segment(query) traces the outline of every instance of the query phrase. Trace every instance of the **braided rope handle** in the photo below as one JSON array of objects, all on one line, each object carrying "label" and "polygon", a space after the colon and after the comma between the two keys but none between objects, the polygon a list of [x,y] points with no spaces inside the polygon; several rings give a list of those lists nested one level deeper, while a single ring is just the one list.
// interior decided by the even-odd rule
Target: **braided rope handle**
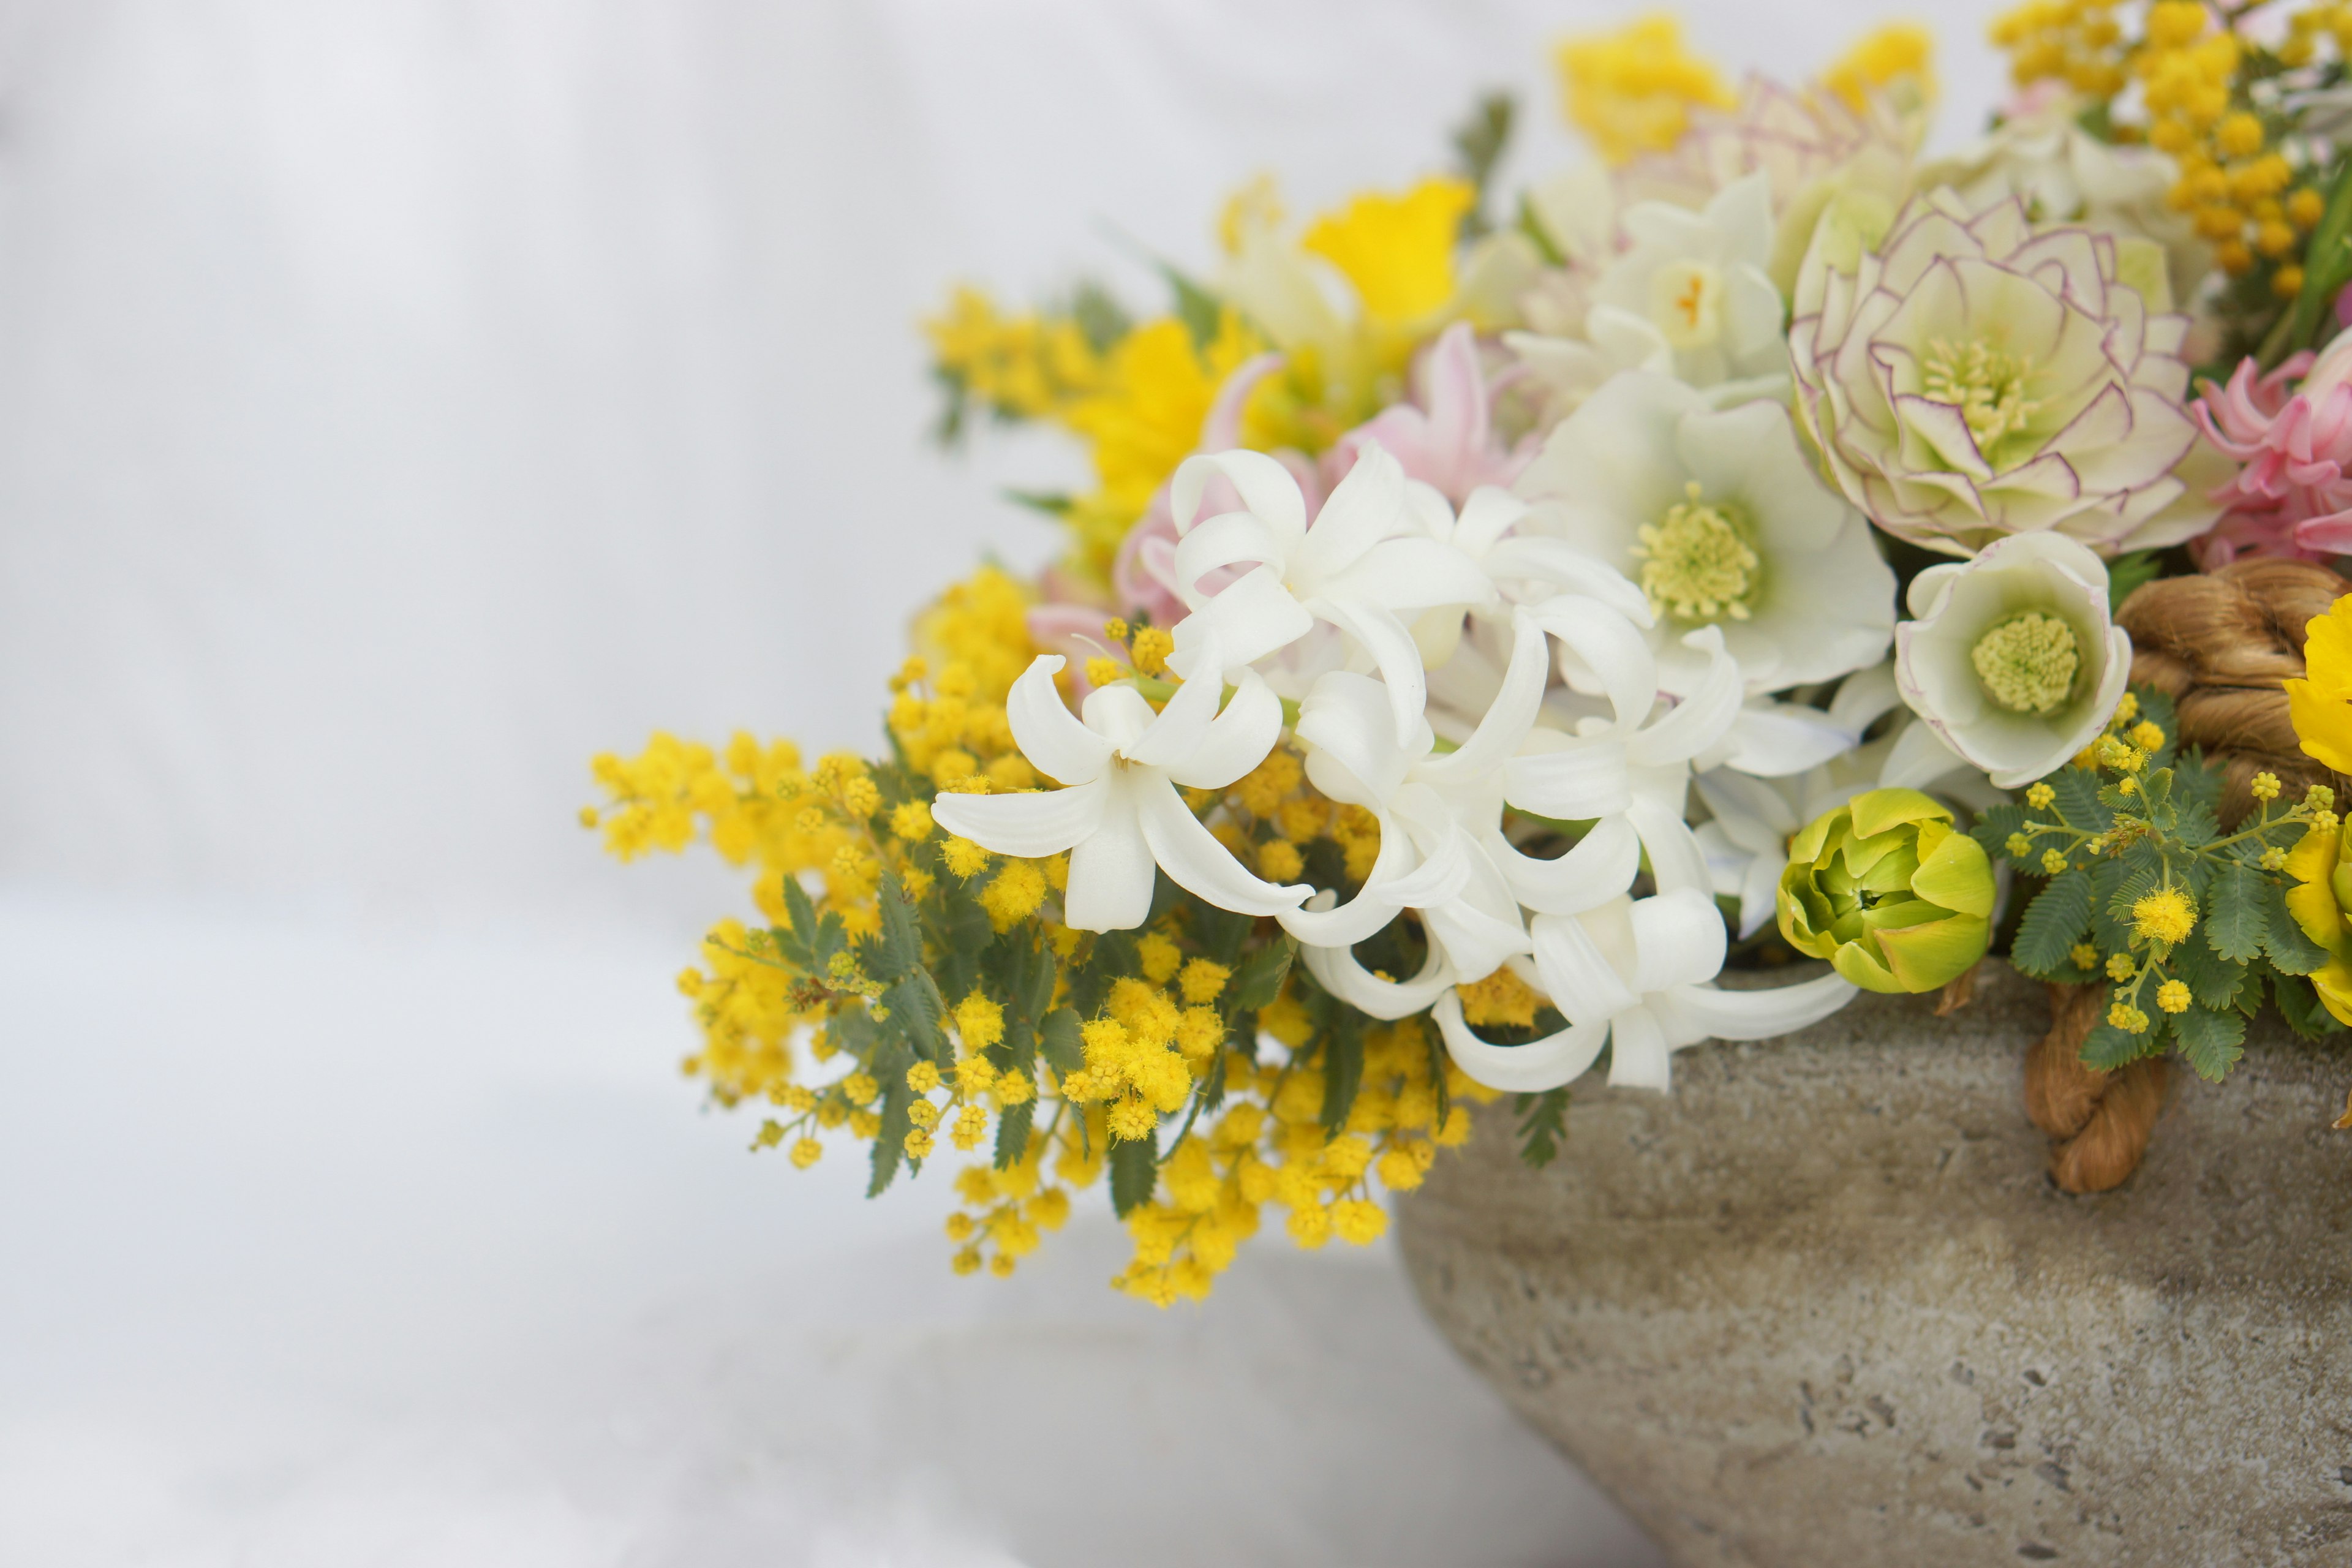
[{"label": "braided rope handle", "polygon": [[2027,1053],[2024,1090],[2028,1117],[2052,1139],[2049,1173],[2062,1190],[2076,1194],[2107,1191],[2122,1184],[2142,1163],[2165,1098],[2170,1070],[2164,1058],[2144,1058],[2110,1072],[2086,1067],[2079,1060],[2082,1043],[2099,1019],[2105,987],[2048,983],[2052,1011],[2052,1027]]}]

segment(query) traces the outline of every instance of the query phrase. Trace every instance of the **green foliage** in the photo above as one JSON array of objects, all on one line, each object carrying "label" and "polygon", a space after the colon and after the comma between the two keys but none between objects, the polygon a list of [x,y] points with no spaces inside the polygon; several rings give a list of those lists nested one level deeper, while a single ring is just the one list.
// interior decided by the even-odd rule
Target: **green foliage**
[{"label": "green foliage", "polygon": [[1319,1119],[1327,1135],[1336,1134],[1345,1124],[1353,1106],[1362,1080],[1365,1016],[1352,1008],[1335,1007],[1322,1058],[1325,1092]]},{"label": "green foliage", "polygon": [[1476,197],[1463,221],[1463,238],[1473,241],[1491,231],[1493,226],[1486,215],[1491,178],[1508,144],[1516,117],[1516,100],[1509,92],[1497,90],[1482,93],[1466,117],[1451,133],[1450,140],[1461,174],[1472,186]]},{"label": "green foliage", "polygon": [[2090,751],[2095,766],[2065,766],[2033,786],[2023,803],[1988,810],[1973,830],[1985,847],[2050,879],[2026,908],[2011,945],[2011,959],[2022,973],[2053,979],[2110,981],[2109,1004],[2081,1050],[2085,1064],[2106,1069],[2172,1048],[2200,1076],[2218,1082],[2240,1058],[2248,1017],[2268,990],[2294,1027],[2311,1028],[2315,1001],[2305,975],[2326,959],[2287,915],[2283,857],[2325,807],[2262,802],[2253,818],[2225,834],[2216,822],[2221,775],[2200,755],[2176,756],[2174,707],[2161,693],[2142,690]]},{"label": "green foliage", "polygon": [[2134,591],[2162,574],[2165,566],[2158,554],[2151,550],[2128,553],[2117,558],[2109,564],[2109,593],[2111,612],[2118,610]]},{"label": "green foliage", "polygon": [[1518,1131],[1521,1159],[1532,1168],[1541,1169],[1556,1159],[1568,1136],[1564,1119],[1570,1099],[1570,1090],[1565,1086],[1534,1094],[1522,1094],[1515,1097],[1515,1109],[1519,1114]]},{"label": "green foliage", "polygon": [[1158,1169],[1158,1149],[1152,1138],[1113,1142],[1108,1155],[1108,1164],[1114,1211],[1122,1220],[1139,1206],[1150,1203],[1155,1187]]},{"label": "green foliage", "polygon": [[2068,952],[2088,931],[2092,918],[2093,880],[2088,872],[2073,868],[2053,879],[2029,908],[2013,942],[2011,956],[2017,968],[2032,976],[2047,978],[2062,969],[2071,968]]}]

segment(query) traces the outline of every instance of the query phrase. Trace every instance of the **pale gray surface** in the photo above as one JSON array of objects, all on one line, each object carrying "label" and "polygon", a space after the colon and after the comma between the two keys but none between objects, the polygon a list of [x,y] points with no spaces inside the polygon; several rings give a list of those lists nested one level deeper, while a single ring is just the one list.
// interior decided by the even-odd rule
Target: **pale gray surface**
[{"label": "pale gray surface", "polygon": [[[945,1275],[939,1187],[866,1206],[841,1165],[803,1177],[742,1154],[748,1123],[704,1117],[671,1068],[691,1032],[669,980],[712,915],[745,907],[741,881],[706,863],[614,868],[572,826],[592,751],[746,726],[824,747],[870,744],[907,611],[987,550],[1034,563],[1054,534],[993,490],[1074,482],[1077,461],[1052,441],[984,442],[960,462],[922,445],[932,405],[910,320],[967,275],[1022,299],[1099,269],[1149,298],[1109,230],[1200,264],[1223,194],[1273,170],[1300,212],[1434,168],[1444,129],[1482,86],[1518,87],[1531,128],[1519,170],[1567,157],[1544,47],[1555,32],[1638,8],[1559,0],[0,0],[0,1562],[73,1564],[824,1563],[1126,1560],[1638,1564],[1621,1522],[1454,1363],[1412,1312],[1392,1258],[1255,1248],[1210,1312],[1161,1317],[1105,1290],[1118,1243],[1074,1233],[1011,1288]],[[1864,0],[1708,1],[1685,10],[1725,62],[1801,73],[1881,11]],[[1998,84],[1976,0],[1948,12],[1947,79],[1962,124]],[[1234,1535],[1195,1542],[1167,1521],[1197,1495],[1232,1500]]]},{"label": "pale gray surface", "polygon": [[2022,1051],[2048,1025],[2042,990],[2001,968],[1959,1015],[1936,1021],[1925,999],[1865,997],[1799,1037],[1754,1047],[1705,1047],[1677,1057],[1674,1100],[1597,1089],[1576,1096],[1564,1157],[1541,1174],[1517,1164],[1501,1137],[1483,1137],[1402,1205],[1400,1234],[1425,1304],[1475,1365],[1691,1568],[1799,1568],[1827,1562],[1940,1568],[2037,1561],[2192,1568],[2341,1563],[2352,1557],[2352,1135],[2328,1130],[2352,1079],[2352,1049],[2305,1045],[2271,1022],[2227,1084],[2179,1083],[2142,1170],[2116,1193],[2070,1199],[2043,1179],[2046,1142],[2022,1116]]},{"label": "pale gray surface", "polygon": [[1157,1311],[1108,1290],[1126,1238],[1089,1212],[1011,1281],[951,1277],[940,1176],[867,1205],[855,1165],[837,1155],[809,1173],[745,1152],[751,1123],[694,1114],[695,1091],[672,1068],[682,1022],[659,980],[676,954],[645,938],[560,941],[510,929],[369,931],[229,913],[0,897],[0,1563],[29,1568],[1091,1568],[1100,1563],[1657,1568],[1654,1552],[1461,1366],[1422,1320],[1389,1249],[1306,1258],[1281,1245],[1252,1248],[1206,1310]]}]

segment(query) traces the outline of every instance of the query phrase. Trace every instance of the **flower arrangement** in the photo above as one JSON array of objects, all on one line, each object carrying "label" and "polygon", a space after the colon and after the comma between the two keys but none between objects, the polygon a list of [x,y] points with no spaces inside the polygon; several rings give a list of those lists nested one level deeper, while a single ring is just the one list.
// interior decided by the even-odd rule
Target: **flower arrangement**
[{"label": "flower arrangement", "polygon": [[658,735],[639,756],[596,759],[605,803],[583,813],[620,858],[704,842],[751,874],[756,919],[720,921],[680,980],[703,1035],[687,1067],[721,1104],[765,1107],[755,1144],[814,1164],[837,1133],[870,1145],[873,1192],[958,1150],[955,1268],[1008,1272],[1099,1182],[1136,1245],[1118,1286],[1158,1304],[1203,1295],[1273,1204],[1303,1247],[1381,1235],[1381,1191],[1408,1191],[1473,1125],[1465,1104],[1510,1097],[1527,1159],[1559,1153],[1569,1086],[1587,1073],[1664,1091],[1675,1049],[1799,1029],[1864,990],[1964,994],[1985,953],[2104,1002],[2078,1055],[2103,1072],[2172,1057],[2219,1080],[2263,1005],[2314,1035],[2352,1024],[2352,837],[2334,793],[2352,765],[2352,600],[2325,561],[2352,547],[2352,337],[2333,335],[2352,260],[2352,8],[2030,0],[1996,25],[2018,85],[1982,140],[1943,160],[1921,152],[1933,82],[1922,29],[1883,28],[1804,85],[1728,80],[1657,16],[1560,48],[1568,114],[1599,153],[1502,202],[1493,185],[1513,106],[1488,99],[1454,138],[1454,169],[1294,224],[1265,180],[1226,205],[1213,271],[1167,266],[1168,313],[1139,321],[1098,287],[1023,314],[964,288],[928,326],[951,441],[981,419],[1050,423],[1087,445],[1093,489],[1024,498],[1066,528],[1064,556],[1034,582],[983,567],[917,617],[877,759],[738,736],[722,752]]}]

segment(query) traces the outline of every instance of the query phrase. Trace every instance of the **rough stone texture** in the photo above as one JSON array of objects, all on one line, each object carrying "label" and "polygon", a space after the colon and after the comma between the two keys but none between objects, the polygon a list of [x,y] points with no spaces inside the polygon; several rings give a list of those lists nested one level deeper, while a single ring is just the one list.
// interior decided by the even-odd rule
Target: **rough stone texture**
[{"label": "rough stone texture", "polygon": [[1426,1309],[1456,1346],[1517,1408],[1685,1564],[1771,1568],[1840,1563],[1927,1568],[2025,1562],[2194,1565],[2352,1563],[2352,1134],[2329,1130],[2352,1080],[2352,1049],[2305,1045],[2270,1023],[2223,1087],[2179,1072],[2146,1164],[2116,1193],[2070,1199],[2044,1178],[2046,1142],[2021,1109],[2021,1058],[2048,1023],[2042,989],[2004,970],[1988,975],[1972,1006],[1938,1021],[1922,999],[1864,996],[1823,1025],[1778,1043],[1709,1046],[1679,1054],[1672,1096],[1580,1088],[1562,1158],[1540,1173],[1517,1161],[1507,1104],[1491,1109],[1463,1157],[1444,1159],[1400,1212],[1400,1239]]}]

